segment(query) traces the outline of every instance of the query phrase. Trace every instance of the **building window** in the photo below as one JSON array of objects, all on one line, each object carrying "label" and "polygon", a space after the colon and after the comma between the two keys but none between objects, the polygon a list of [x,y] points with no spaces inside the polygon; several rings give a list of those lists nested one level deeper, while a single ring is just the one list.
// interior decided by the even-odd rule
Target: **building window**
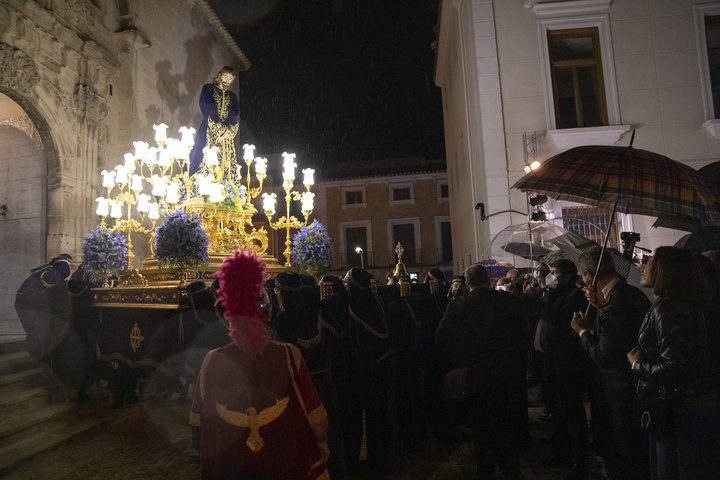
[{"label": "building window", "polygon": [[365,262],[366,256],[361,259],[361,255],[356,250],[359,246],[363,251],[365,256],[368,254],[367,241],[367,229],[363,226],[356,227],[345,227],[345,244],[346,260],[345,265],[349,267],[356,267],[367,266],[367,262]]},{"label": "building window", "polygon": [[355,204],[359,204],[363,203],[363,192],[360,190],[355,190],[351,191],[345,191],[345,203],[349,205]]},{"label": "building window", "polygon": [[448,199],[449,197],[449,188],[448,183],[440,183],[439,186],[439,198],[442,199]]},{"label": "building window", "polygon": [[563,30],[548,30],[548,48],[555,115],[556,128],[577,128],[609,125],[606,104],[598,28],[592,27]]},{"label": "building window", "polygon": [[396,245],[400,243],[404,250],[402,258],[403,263],[408,267],[417,265],[416,253],[415,234],[414,224],[411,223],[407,224],[397,224],[393,225],[393,244]]},{"label": "building window", "polygon": [[352,187],[342,188],[342,194],[343,208],[348,207],[366,207],[366,191],[364,186],[356,186]]},{"label": "building window", "polygon": [[720,118],[720,14],[716,15],[708,15],[704,17],[705,34],[707,49],[708,71],[710,78],[713,112],[715,119]]},{"label": "building window", "polygon": [[389,190],[390,205],[397,204],[414,204],[414,198],[413,183],[408,183],[406,184],[399,184],[389,185],[390,191]]},{"label": "building window", "polygon": [[[602,245],[604,241],[604,235],[611,220],[611,211],[597,207],[583,206],[575,206],[571,207],[562,207],[563,228],[577,233],[590,240]],[[618,249],[618,241],[617,228],[615,228],[608,238],[608,247]]]},{"label": "building window", "polygon": [[397,201],[410,200],[411,198],[410,188],[408,187],[404,187],[400,188],[393,188],[393,201]]}]

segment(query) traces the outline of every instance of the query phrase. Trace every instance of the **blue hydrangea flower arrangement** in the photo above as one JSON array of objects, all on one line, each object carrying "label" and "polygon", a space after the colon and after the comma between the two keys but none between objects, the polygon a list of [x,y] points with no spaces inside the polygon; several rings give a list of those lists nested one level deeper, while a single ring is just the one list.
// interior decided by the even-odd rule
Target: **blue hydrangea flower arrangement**
[{"label": "blue hydrangea flower arrangement", "polygon": [[83,269],[86,273],[86,279],[97,284],[103,284],[107,276],[112,275],[118,275],[127,265],[127,245],[125,237],[121,231],[112,231],[101,225],[97,229],[93,230],[84,237],[83,248]]},{"label": "blue hydrangea flower arrangement", "polygon": [[224,198],[220,205],[222,205],[229,208],[234,211],[239,211],[248,208],[246,200],[245,187],[241,185],[239,188],[233,183],[226,180],[221,180],[220,183],[223,187],[223,192]]},{"label": "blue hydrangea flower arrangement", "polygon": [[209,259],[208,252],[208,237],[206,231],[201,225],[201,214],[188,214],[179,209],[166,215],[164,224],[156,228],[154,253],[161,268],[180,269],[189,266],[194,266],[207,263]]},{"label": "blue hydrangea flower arrangement", "polygon": [[325,226],[315,219],[310,226],[302,226],[293,237],[291,247],[291,261],[297,273],[301,274],[308,273],[315,276],[320,276],[326,272],[330,267],[332,258],[332,246]]}]

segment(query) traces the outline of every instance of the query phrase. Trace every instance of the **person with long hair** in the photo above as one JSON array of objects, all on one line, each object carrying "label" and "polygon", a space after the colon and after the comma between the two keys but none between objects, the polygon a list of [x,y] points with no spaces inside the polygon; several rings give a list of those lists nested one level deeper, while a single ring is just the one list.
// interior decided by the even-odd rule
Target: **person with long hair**
[{"label": "person with long hair", "polygon": [[295,346],[271,340],[268,330],[269,303],[263,282],[265,262],[250,249],[243,249],[224,259],[220,272],[218,299],[224,306],[224,317],[228,321],[231,344],[208,352],[199,373],[190,414],[190,424],[201,428],[200,455],[202,479],[291,479],[324,480],[330,478],[325,464],[329,456],[327,441],[327,416],[301,354]]},{"label": "person with long hair", "polygon": [[711,290],[699,264],[689,251],[672,247],[658,247],[641,274],[641,285],[652,288],[656,297],[640,328],[637,345],[627,355],[633,373],[638,379],[637,390],[641,406],[647,406],[648,400],[665,404],[665,415],[660,418],[648,409],[642,416],[649,428],[653,423],[665,426],[659,430],[649,429],[650,471],[652,479],[720,479],[720,467],[718,463],[718,401],[717,386],[713,384],[706,359],[712,352],[708,352],[705,319],[701,308],[710,301]]}]

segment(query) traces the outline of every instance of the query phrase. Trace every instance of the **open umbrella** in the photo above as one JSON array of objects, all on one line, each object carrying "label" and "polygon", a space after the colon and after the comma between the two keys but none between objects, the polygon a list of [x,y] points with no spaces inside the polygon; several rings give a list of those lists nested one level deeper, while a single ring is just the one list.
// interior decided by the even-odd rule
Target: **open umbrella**
[{"label": "open umbrella", "polygon": [[498,278],[505,277],[508,271],[515,268],[513,265],[508,262],[500,260],[491,259],[487,259],[479,262],[486,270],[491,278]]},{"label": "open umbrella", "polygon": [[[618,146],[582,146],[573,148],[549,158],[538,168],[517,181],[513,186],[525,192],[530,191],[541,193],[556,199],[582,203],[612,210],[627,214],[649,215],[675,222],[708,224],[720,221],[720,194],[709,181],[692,168],[659,154],[635,148]],[[610,222],[603,246],[604,253],[609,234]]]},{"label": "open umbrella", "polygon": [[530,242],[509,242],[499,247],[503,250],[513,255],[521,257],[530,260],[539,260],[550,252],[552,250],[545,247],[538,243]]},{"label": "open umbrella", "polygon": [[630,147],[614,146],[579,146],[556,155],[541,163],[541,167],[520,179],[512,186],[525,192],[530,191],[541,193],[559,200],[566,200],[611,209],[616,208],[620,213],[647,215],[680,222],[705,224],[720,222],[720,192],[707,180],[695,170],[688,166],[656,153]]},{"label": "open umbrella", "polygon": [[568,231],[564,228],[549,222],[523,222],[523,223],[507,226],[495,235],[481,257],[508,261],[517,267],[528,266],[529,262],[524,262],[520,259],[531,260],[538,260],[552,250],[558,250],[555,246],[549,243],[549,240]]}]

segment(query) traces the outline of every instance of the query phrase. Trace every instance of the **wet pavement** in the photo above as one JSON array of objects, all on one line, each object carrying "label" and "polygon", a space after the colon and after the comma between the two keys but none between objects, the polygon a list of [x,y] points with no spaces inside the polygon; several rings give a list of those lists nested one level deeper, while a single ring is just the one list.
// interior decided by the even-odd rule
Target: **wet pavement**
[{"label": "wet pavement", "polygon": [[[93,479],[112,480],[131,479],[136,480],[149,479],[188,480],[200,478],[199,466],[188,462],[191,453],[190,428],[187,422],[189,406],[186,400],[164,394],[141,394],[139,402],[120,409],[112,408],[107,392],[99,387],[90,392],[91,400],[78,411],[78,416],[100,416],[103,420],[102,426],[73,438],[49,451],[42,452],[18,465],[14,470],[2,477],[9,480],[72,480]],[[457,442],[450,451],[445,451],[432,438],[425,442],[420,450],[401,457],[398,469],[388,476],[350,476],[349,480],[365,478],[380,478],[389,480],[476,479],[471,445],[467,440],[468,431],[459,428],[455,431]],[[539,418],[543,410],[542,405],[529,408],[531,423],[531,446],[522,458],[521,473],[523,480],[551,480],[564,478],[567,468],[542,465],[546,452],[544,439],[550,436],[551,425]],[[603,479],[599,462],[590,461],[590,480]]]}]

